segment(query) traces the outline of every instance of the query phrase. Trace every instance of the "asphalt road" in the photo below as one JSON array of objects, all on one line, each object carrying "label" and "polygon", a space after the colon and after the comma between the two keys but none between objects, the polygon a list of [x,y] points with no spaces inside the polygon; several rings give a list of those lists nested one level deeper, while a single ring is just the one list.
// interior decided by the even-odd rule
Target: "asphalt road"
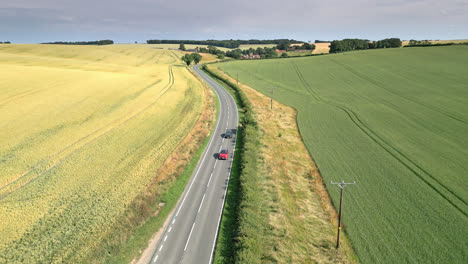
[{"label": "asphalt road", "polygon": [[[218,96],[220,104],[220,110],[217,122],[207,147],[186,188],[180,199],[169,224],[160,239],[149,263],[160,263],[169,264],[176,263],[207,264],[212,262],[213,253],[216,241],[231,169],[237,134],[231,139],[226,139],[221,136],[229,129],[238,129],[238,111],[234,100],[230,94],[221,86],[199,69],[199,65],[192,67],[198,75],[213,88]],[[229,149],[229,160],[218,160],[217,155],[222,148]]]}]

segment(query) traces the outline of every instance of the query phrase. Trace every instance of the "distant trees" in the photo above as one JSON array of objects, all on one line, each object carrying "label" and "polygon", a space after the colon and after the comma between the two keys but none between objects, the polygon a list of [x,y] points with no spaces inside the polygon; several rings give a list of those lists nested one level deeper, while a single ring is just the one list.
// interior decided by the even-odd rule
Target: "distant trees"
[{"label": "distant trees", "polygon": [[329,43],[332,41],[315,40],[314,44],[315,43]]},{"label": "distant trees", "polygon": [[187,65],[188,66],[189,66],[193,60],[192,56],[190,54],[186,54],[181,58]]},{"label": "distant trees", "polygon": [[290,45],[292,44],[288,41],[290,40],[283,40],[281,41],[277,44],[276,49],[281,50],[288,50]]},{"label": "distant trees", "polygon": [[348,51],[355,50],[368,49],[369,45],[369,40],[361,39],[345,39],[341,40],[335,40],[331,42],[330,47],[330,53],[334,53]]},{"label": "distant trees", "polygon": [[6,41],[4,42],[0,42],[0,44],[11,44],[11,42],[10,41]]},{"label": "distant trees", "polygon": [[242,50],[240,49],[233,49],[235,50],[226,51],[225,54],[226,56],[236,59],[240,59],[242,55]]},{"label": "distant trees", "polygon": [[219,47],[223,47],[233,49],[237,48],[241,45],[252,44],[278,44],[286,41],[293,44],[296,43],[301,43],[303,42],[291,39],[284,39],[262,40],[258,40],[254,39],[248,40],[232,40],[234,39],[226,40],[159,40],[153,39],[155,40],[147,40],[147,44],[178,44],[182,43],[186,44],[203,45],[207,45]]},{"label": "distant trees", "polygon": [[243,50],[239,49],[237,49],[224,52],[226,56],[236,59],[239,59],[243,57],[241,56],[259,55],[261,59],[270,58],[274,58],[278,56],[277,52],[276,52],[275,48],[264,47],[264,48],[259,47],[256,49],[251,48]]},{"label": "distant trees", "polygon": [[442,46],[461,45],[468,45],[468,42],[458,43],[451,42],[439,43],[432,43],[431,41],[427,40],[419,40],[421,41],[411,39],[407,45],[403,47],[419,47],[438,46]]},{"label": "distant trees", "polygon": [[186,54],[181,57],[182,61],[184,61],[187,65],[188,67],[193,61],[196,65],[197,64],[201,61],[202,57],[200,54],[196,53],[191,53],[193,54]]},{"label": "distant trees", "polygon": [[200,54],[196,53],[192,53],[191,55],[192,59],[193,60],[195,64],[197,64],[201,61],[202,57]]},{"label": "distant trees", "polygon": [[372,42],[369,43],[369,47],[370,49],[375,48],[392,48],[401,47],[402,45],[402,43],[400,39],[398,38],[389,38],[381,40]]},{"label": "distant trees", "polygon": [[281,54],[282,59],[283,58],[286,58],[290,56],[285,52]]},{"label": "distant trees", "polygon": [[309,50],[313,50],[315,49],[315,45],[313,44],[305,43],[300,47],[303,49]]},{"label": "distant trees", "polygon": [[180,43],[179,48],[179,50],[184,51],[186,50],[184,43]]},{"label": "distant trees", "polygon": [[107,45],[114,44],[114,41],[112,40],[100,40],[98,41],[86,41],[68,42],[58,41],[54,42],[40,43],[43,44],[51,44],[70,45]]},{"label": "distant trees", "polygon": [[351,39],[335,40],[331,42],[330,47],[330,53],[334,53],[341,52],[356,50],[372,49],[383,48],[392,48],[401,47],[402,43],[399,38],[389,38],[381,40],[372,42],[368,40],[364,39]]}]

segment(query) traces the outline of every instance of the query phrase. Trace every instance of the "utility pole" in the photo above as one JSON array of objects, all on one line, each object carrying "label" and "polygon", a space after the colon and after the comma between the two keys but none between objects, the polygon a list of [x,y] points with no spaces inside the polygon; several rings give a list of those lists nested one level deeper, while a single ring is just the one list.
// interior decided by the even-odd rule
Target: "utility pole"
[{"label": "utility pole", "polygon": [[357,182],[353,181],[352,183],[345,183],[343,179],[342,182],[338,182],[336,183],[332,181],[331,180],[331,184],[335,184],[339,186],[341,190],[340,191],[340,202],[338,220],[338,225],[337,238],[337,242],[336,246],[337,250],[339,248],[340,240],[341,223],[342,213],[342,207],[343,193],[343,189],[348,185],[354,184]]},{"label": "utility pole", "polygon": [[237,71],[237,85],[239,88],[239,75]]},{"label": "utility pole", "polygon": [[272,86],[268,88],[271,88],[271,108],[272,110],[272,105],[273,99],[274,89],[277,87],[274,86]]}]

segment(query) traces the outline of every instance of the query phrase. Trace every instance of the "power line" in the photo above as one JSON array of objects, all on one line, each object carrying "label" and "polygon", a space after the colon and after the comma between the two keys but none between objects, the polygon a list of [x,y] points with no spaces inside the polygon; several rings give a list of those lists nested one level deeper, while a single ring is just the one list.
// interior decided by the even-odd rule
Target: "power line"
[{"label": "power line", "polygon": [[340,187],[340,202],[338,220],[338,224],[337,239],[337,243],[336,247],[337,249],[339,248],[340,240],[341,225],[342,211],[343,190],[347,185],[355,184],[357,182],[353,181],[352,183],[345,183],[343,179],[341,182],[334,183],[336,182],[331,181],[331,184],[339,185],[337,186]]}]

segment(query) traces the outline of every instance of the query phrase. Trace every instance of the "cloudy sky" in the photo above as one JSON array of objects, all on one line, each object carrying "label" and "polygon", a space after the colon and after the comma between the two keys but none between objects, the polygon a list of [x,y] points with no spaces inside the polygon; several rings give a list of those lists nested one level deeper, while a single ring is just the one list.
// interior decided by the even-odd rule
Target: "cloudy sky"
[{"label": "cloudy sky", "polygon": [[468,0],[295,0],[291,1],[265,0],[122,0],[0,0],[0,41],[11,41],[15,43],[33,43],[53,41],[69,41],[111,39],[121,43],[138,41],[143,42],[149,39],[255,39],[292,38],[305,41],[318,39],[327,40],[350,38],[363,38],[374,40],[390,37],[399,37],[403,39],[468,39]]}]

